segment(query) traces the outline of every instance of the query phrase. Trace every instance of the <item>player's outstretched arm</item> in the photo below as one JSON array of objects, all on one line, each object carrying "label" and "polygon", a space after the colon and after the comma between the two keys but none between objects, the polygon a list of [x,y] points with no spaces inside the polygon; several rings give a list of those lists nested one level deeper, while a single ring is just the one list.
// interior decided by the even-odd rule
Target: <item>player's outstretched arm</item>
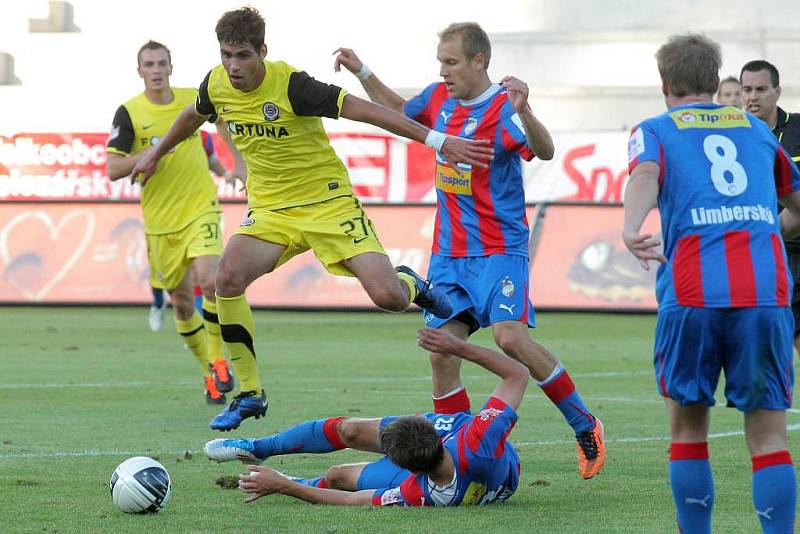
[{"label": "player's outstretched arm", "polygon": [[409,139],[424,143],[438,151],[452,167],[458,170],[457,164],[461,163],[486,168],[493,157],[494,150],[488,140],[473,140],[447,135],[433,131],[401,114],[382,106],[347,93],[342,104],[340,116],[355,121],[368,123]]},{"label": "player's outstretched arm", "polygon": [[334,53],[336,56],[334,63],[334,70],[339,73],[342,66],[356,76],[365,90],[371,101],[382,105],[399,113],[403,113],[404,99],[394,91],[383,83],[360,59],[352,49],[340,47]]},{"label": "player's outstretched arm", "polygon": [[494,391],[492,395],[502,400],[516,411],[520,404],[525,392],[529,378],[529,369],[521,363],[503,354],[465,341],[445,331],[426,327],[418,330],[417,344],[421,347],[429,351],[457,356],[475,363],[483,367],[501,378],[502,382]]},{"label": "player's outstretched arm", "polygon": [[625,219],[622,237],[626,246],[637,258],[644,269],[649,270],[649,261],[653,260],[662,263],[667,263],[667,260],[657,249],[662,243],[651,234],[640,234],[640,229],[645,219],[657,202],[659,186],[658,179],[660,170],[657,164],[651,161],[646,161],[637,165],[632,171],[625,191],[624,202]]},{"label": "player's outstretched arm", "polygon": [[132,155],[125,156],[121,154],[110,152],[107,153],[107,166],[106,164],[107,173],[111,181],[115,181],[130,175],[132,170],[137,163],[146,155],[149,150],[145,150]]},{"label": "player's outstretched arm", "polygon": [[244,190],[246,186],[247,176],[247,166],[243,157],[236,147],[229,132],[227,122],[219,118],[215,124],[218,135],[228,149],[232,156],[234,164],[234,168],[226,172],[224,176],[226,181],[233,186],[238,179],[242,184],[240,190]]},{"label": "player's outstretched arm", "polygon": [[140,182],[143,187],[156,170],[160,158],[179,143],[190,136],[207,120],[208,116],[201,115],[195,109],[195,105],[191,104],[180,113],[167,133],[152,150],[148,151],[142,159],[136,164],[131,172],[131,182],[135,182],[138,176],[142,175]]},{"label": "player's outstretched arm", "polygon": [[296,482],[268,467],[249,465],[250,474],[239,474],[239,489],[249,495],[244,502],[251,503],[263,496],[275,493],[291,496],[311,503],[341,505],[372,505],[373,490],[365,490],[353,492],[331,489],[326,489],[307,486]]},{"label": "player's outstretched arm", "polygon": [[506,76],[501,80],[501,84],[507,91],[509,101],[521,120],[529,146],[540,160],[551,160],[554,155],[554,146],[552,138],[549,132],[533,113],[528,101],[529,91],[526,83],[512,76]]}]

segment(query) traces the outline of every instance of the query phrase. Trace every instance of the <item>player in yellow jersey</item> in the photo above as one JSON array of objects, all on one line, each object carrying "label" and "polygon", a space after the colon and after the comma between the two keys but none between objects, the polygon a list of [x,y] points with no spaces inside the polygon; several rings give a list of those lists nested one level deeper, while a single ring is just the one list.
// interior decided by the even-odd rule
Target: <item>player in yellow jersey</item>
[{"label": "player in yellow jersey", "polygon": [[435,148],[448,163],[485,166],[493,151],[487,142],[471,141],[435,132],[395,112],[346,93],[343,89],[314,80],[306,73],[282,62],[264,61],[268,50],[264,42],[265,22],[257,10],[247,7],[225,13],[216,25],[222,64],[212,69],[202,83],[196,105],[185,108],[159,145],[138,162],[131,175],[142,174],[145,183],[171,148],[192,134],[207,118],[218,114],[227,122],[230,136],[247,163],[248,215],[226,246],[217,277],[217,298],[222,335],[241,383],[241,392],[229,407],[211,421],[211,428],[225,431],[237,428],[244,418],[264,416],[267,404],[255,360],[253,316],[243,292],[256,279],[310,248],[332,274],[357,277],[374,303],[382,309],[399,312],[407,308],[412,301],[438,315],[448,316],[451,308],[448,298],[407,267],[393,268],[351,186],[346,168],[331,148],[320,117],[344,118],[372,124]]},{"label": "player in yellow jersey", "polygon": [[[215,298],[214,281],[222,249],[220,233],[220,209],[215,185],[209,174],[207,158],[198,132],[194,132],[190,137],[170,150],[158,171],[142,191],[141,201],[151,273],[151,286],[166,288],[170,296],[175,312],[176,329],[199,362],[204,376],[206,401],[212,404],[227,404],[224,393],[233,389],[233,380],[223,353]],[[128,176],[133,168],[161,139],[183,108],[194,102],[198,92],[194,89],[170,87],[169,78],[172,72],[170,51],[161,43],[149,40],[138,52],[138,71],[146,90],[118,107],[107,146],[109,176],[113,181]],[[203,318],[195,311],[192,269],[203,290]]]}]

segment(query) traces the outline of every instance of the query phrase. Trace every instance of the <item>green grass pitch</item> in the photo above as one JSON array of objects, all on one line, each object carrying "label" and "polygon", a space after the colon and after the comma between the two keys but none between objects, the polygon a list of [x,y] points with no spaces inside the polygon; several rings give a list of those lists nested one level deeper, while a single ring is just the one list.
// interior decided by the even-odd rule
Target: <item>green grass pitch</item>
[{"label": "green grass pitch", "polygon": [[[605,422],[609,449],[605,470],[595,479],[583,482],[577,474],[573,436],[562,418],[534,384],[530,386],[511,437],[522,458],[521,483],[516,493],[506,504],[452,509],[385,509],[314,506],[280,496],[265,497],[253,505],[243,505],[243,493],[216,485],[219,476],[238,474],[242,465],[210,463],[202,454],[203,442],[221,435],[208,429],[208,421],[219,410],[204,403],[199,370],[167,319],[164,331],[154,334],[147,329],[145,308],[24,308],[8,307],[0,309],[0,532],[480,532],[676,532],[667,475],[667,421],[652,378],[651,353],[654,316],[540,313],[534,337],[555,352],[567,367],[586,402]],[[341,415],[364,417],[431,411],[428,356],[414,344],[419,314],[256,312],[256,344],[262,377],[268,389],[270,408],[265,419],[245,421],[234,435],[257,436],[273,433],[302,420]],[[713,409],[710,449],[716,485],[714,527],[717,532],[756,532],[759,528],[750,501],[750,464],[741,433],[741,415],[732,409]],[[172,500],[160,514],[141,516],[124,515],[112,506],[107,480],[118,462],[136,454],[157,457],[170,472],[173,482]],[[282,456],[268,462],[283,472],[303,476],[319,475],[330,465],[376,457],[348,449],[333,454]],[[475,407],[484,401],[496,383],[495,377],[467,362],[462,371]],[[796,435],[800,412],[789,413],[794,456],[798,456]],[[489,332],[481,332],[474,340],[492,347]]]}]

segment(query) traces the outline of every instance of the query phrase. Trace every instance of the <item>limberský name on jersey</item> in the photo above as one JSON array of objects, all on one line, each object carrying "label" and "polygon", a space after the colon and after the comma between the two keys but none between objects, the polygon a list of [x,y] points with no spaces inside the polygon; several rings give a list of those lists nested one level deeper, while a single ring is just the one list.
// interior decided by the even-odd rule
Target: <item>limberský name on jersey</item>
[{"label": "limbersk\u00fd name on jersey", "polygon": [[770,209],[762,205],[738,205],[733,207],[722,206],[718,208],[695,208],[691,209],[692,222],[694,226],[717,224],[722,224],[734,221],[761,221],[769,223],[770,225],[775,224],[775,217]]},{"label": "limbersk\u00fd name on jersey", "polygon": [[228,125],[229,132],[233,135],[241,135],[272,138],[280,138],[287,137],[290,135],[287,129],[282,126],[270,126],[263,124],[244,124],[229,122]]}]

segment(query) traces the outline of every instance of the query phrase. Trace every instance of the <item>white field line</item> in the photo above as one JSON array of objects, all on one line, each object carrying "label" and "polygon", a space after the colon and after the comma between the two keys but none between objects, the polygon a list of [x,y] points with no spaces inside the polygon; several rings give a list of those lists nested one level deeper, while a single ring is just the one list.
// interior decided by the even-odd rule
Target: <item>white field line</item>
[{"label": "white field line", "polygon": [[[190,386],[194,387],[201,383],[201,379],[196,380],[154,381],[122,381],[84,382],[0,383],[0,390],[7,389],[55,389],[78,388],[106,388],[182,386]],[[325,381],[341,382],[347,384],[360,384],[397,382],[399,377],[326,377]],[[622,377],[652,375],[652,371],[620,371],[616,372],[591,372],[570,374],[575,378],[589,378]],[[466,375],[461,378],[468,381],[477,380],[496,380],[490,375]],[[403,377],[402,381],[431,381],[430,375],[411,377]],[[292,381],[280,376],[282,384],[301,383],[318,379],[304,379]]]}]

